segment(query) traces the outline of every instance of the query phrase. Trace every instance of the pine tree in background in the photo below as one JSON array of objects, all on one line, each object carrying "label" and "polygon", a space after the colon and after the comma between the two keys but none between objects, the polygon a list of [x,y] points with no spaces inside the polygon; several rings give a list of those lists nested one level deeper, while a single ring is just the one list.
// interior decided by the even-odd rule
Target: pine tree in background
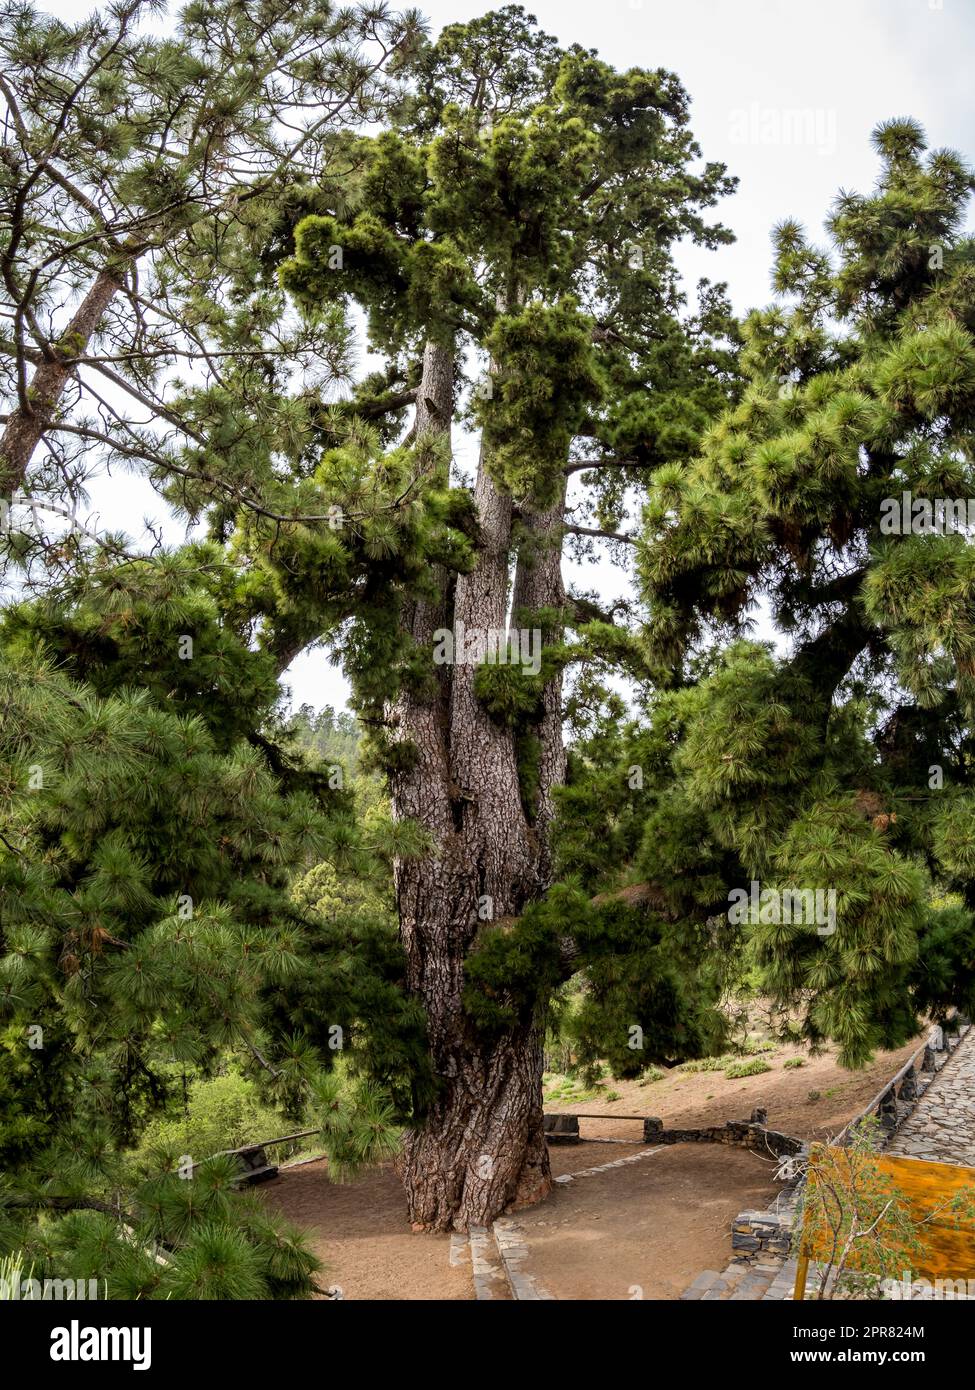
[{"label": "pine tree in background", "polygon": [[[233,1057],[281,1115],[267,1139],[299,1122],[322,1123],[322,1143],[341,1172],[389,1152],[397,1134],[391,1107],[367,1083],[328,1078],[337,1056],[329,1040],[345,1032],[378,1077],[394,1051],[400,1073],[412,1046],[422,1066],[422,1021],[395,1007],[401,968],[391,922],[376,909],[360,924],[350,909],[328,913],[293,889],[294,876],[327,859],[334,874],[382,876],[368,842],[355,828],[350,794],[290,751],[272,717],[278,696],[273,660],[246,645],[221,616],[217,599],[227,567],[213,546],[87,578],[77,599],[8,608],[0,632],[0,785],[4,812],[0,842],[0,1087],[1,1241],[34,1267],[34,1275],[103,1279],[109,1297],[241,1298],[307,1296],[317,1264],[296,1233],[271,1218],[260,1203],[236,1193],[237,1160],[167,1149],[134,1152],[146,1122],[175,1105],[188,1076],[211,1075]],[[389,996],[379,1045],[371,1048],[362,1017]]]},{"label": "pine tree in background", "polygon": [[[261,413],[265,435],[281,434],[250,367],[259,351],[266,365],[279,355],[314,363],[321,378],[344,366],[341,334],[307,330],[290,337],[254,304],[241,316],[220,296],[222,240],[238,225],[261,219],[293,183],[325,175],[327,140],[344,126],[377,116],[392,93],[389,76],[416,40],[416,18],[393,19],[383,4],[339,8],[325,0],[295,6],[284,1],[208,0],[180,8],[167,35],[158,34],[159,0],[118,0],[73,25],[11,0],[0,9],[0,89],[5,131],[0,177],[0,215],[6,229],[0,263],[9,327],[0,340],[6,410],[0,449],[0,498],[8,502],[20,489],[73,509],[105,447],[120,460],[159,461],[191,441],[202,447],[216,426],[216,401],[221,402],[222,452],[246,453],[243,422],[233,410],[248,380],[251,434]],[[172,368],[194,381],[209,377],[216,397],[209,415],[192,417],[173,408]],[[238,493],[248,481],[237,472]]]},{"label": "pine tree in background", "polygon": [[[829,220],[833,252],[816,250],[791,221],[776,228],[775,283],[784,303],[747,319],[743,363],[750,380],[741,403],[707,433],[699,459],[659,469],[653,481],[639,566],[650,611],[647,638],[652,657],[673,669],[677,689],[658,704],[652,719],[670,745],[655,750],[653,807],[637,857],[670,900],[717,912],[736,887],[831,888],[836,892],[835,930],[764,917],[743,932],[765,989],[783,1002],[801,1001],[808,1038],[838,1040],[844,1062],[861,1065],[877,1046],[899,1046],[916,1031],[919,1016],[975,1004],[975,884],[972,879],[972,552],[966,533],[952,525],[951,502],[972,497],[975,391],[975,244],[959,230],[975,178],[953,152],[926,152],[923,132],[902,118],[877,127],[874,138],[883,169],[871,195],[842,194]],[[742,641],[721,652],[713,639],[743,632],[761,595],[792,650],[784,656]],[[960,895],[957,905],[932,906],[933,887]]]}]

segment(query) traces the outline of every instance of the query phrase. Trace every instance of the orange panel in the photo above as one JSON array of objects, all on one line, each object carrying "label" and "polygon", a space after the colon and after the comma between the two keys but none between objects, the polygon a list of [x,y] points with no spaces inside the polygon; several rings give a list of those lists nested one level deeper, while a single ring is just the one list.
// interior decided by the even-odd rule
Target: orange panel
[{"label": "orange panel", "polygon": [[[963,1192],[975,1203],[975,1168],[879,1154],[866,1160],[872,1173],[888,1179],[892,1190],[909,1205],[912,1220],[919,1222]],[[905,1253],[905,1267],[926,1278],[975,1278],[975,1216],[945,1213],[918,1228],[917,1237],[922,1251],[912,1256]],[[801,1251],[813,1260],[828,1260],[833,1246],[833,1235],[824,1223],[812,1230],[813,1213],[806,1206]],[[816,1147],[811,1154],[808,1181],[815,1186],[817,1169],[826,1153],[839,1168],[841,1181],[850,1156],[848,1149]],[[855,1248],[846,1264],[855,1270],[859,1266]]]}]

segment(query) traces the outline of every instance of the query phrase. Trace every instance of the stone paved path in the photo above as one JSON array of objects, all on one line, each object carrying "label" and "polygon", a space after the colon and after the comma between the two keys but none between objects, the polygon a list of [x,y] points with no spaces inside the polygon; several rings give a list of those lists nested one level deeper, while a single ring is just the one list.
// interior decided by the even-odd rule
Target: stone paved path
[{"label": "stone paved path", "polygon": [[783,1274],[783,1260],[771,1259],[754,1264],[733,1259],[723,1272],[705,1271],[679,1296],[685,1301],[781,1301],[791,1296],[795,1275],[795,1262],[787,1262],[787,1273]]},{"label": "stone paved path", "polygon": [[913,1113],[903,1123],[886,1150],[891,1154],[924,1160],[975,1166],[975,1027],[971,1027],[919,1100]]}]

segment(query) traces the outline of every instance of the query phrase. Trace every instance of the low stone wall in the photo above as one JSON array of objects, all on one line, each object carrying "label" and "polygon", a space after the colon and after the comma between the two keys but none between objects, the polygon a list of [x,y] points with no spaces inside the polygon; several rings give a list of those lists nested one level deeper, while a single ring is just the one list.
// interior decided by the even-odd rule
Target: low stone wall
[{"label": "low stone wall", "polygon": [[661,1120],[648,1118],[644,1123],[644,1141],[661,1144],[692,1143],[696,1142],[728,1144],[778,1156],[797,1155],[803,1147],[802,1141],[766,1127],[766,1111],[754,1111],[750,1121],[731,1121],[722,1126],[713,1126],[694,1129],[664,1128]]},{"label": "low stone wall", "polygon": [[952,1019],[949,1028],[934,1027],[925,1044],[919,1047],[888,1085],[844,1128],[836,1142],[845,1142],[858,1124],[869,1118],[875,1118],[888,1142],[912,1112],[933,1078],[946,1062],[970,1026],[968,1019],[960,1015]]},{"label": "low stone wall", "polygon": [[786,1209],[780,1210],[771,1209],[762,1211],[744,1211],[735,1218],[732,1229],[732,1249],[737,1257],[750,1263],[758,1261],[768,1255],[784,1258],[788,1255],[791,1247],[793,1231],[793,1211]]},{"label": "low stone wall", "polygon": [[[750,1121],[732,1121],[722,1125],[697,1128],[665,1128],[662,1119],[655,1117],[643,1117],[643,1142],[668,1145],[684,1143],[717,1143],[749,1148],[776,1156],[795,1155],[802,1147],[801,1141],[766,1127],[767,1112],[763,1110],[754,1110]],[[544,1120],[545,1137],[551,1143],[572,1143],[581,1141],[578,1115],[566,1113],[546,1114]],[[609,1115],[588,1118],[610,1119],[636,1117],[616,1117]]]}]

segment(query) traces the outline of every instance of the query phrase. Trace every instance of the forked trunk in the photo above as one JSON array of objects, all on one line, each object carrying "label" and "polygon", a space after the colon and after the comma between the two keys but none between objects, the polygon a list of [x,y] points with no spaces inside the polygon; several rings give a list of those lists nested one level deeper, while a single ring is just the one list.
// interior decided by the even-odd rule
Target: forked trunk
[{"label": "forked trunk", "polygon": [[[529,1007],[505,1033],[489,1036],[475,1027],[463,1009],[464,965],[482,933],[504,928],[547,888],[547,786],[537,812],[523,806],[514,734],[493,721],[474,694],[475,668],[457,647],[453,664],[437,667],[437,690],[429,699],[406,693],[391,715],[396,738],[413,746],[413,765],[391,778],[394,813],[423,823],[438,845],[435,857],[395,864],[395,880],[401,939],[406,953],[409,991],[424,1007],[438,1095],[420,1124],[407,1137],[402,1167],[411,1220],[417,1228],[443,1230],[487,1223],[505,1209],[538,1201],[550,1191],[551,1179],[542,1121],[543,1042],[538,1022]],[[446,574],[438,576],[438,597],[413,604],[403,619],[413,640],[432,653],[436,632],[497,633],[507,630],[512,500],[493,485],[482,456],[475,493],[481,533],[478,567],[452,584]],[[449,349],[427,344],[416,431],[448,431],[452,408],[452,363]],[[523,599],[543,602],[543,574],[562,591],[557,557],[549,554],[520,585]],[[557,700],[546,702],[546,775],[561,776]]]}]

